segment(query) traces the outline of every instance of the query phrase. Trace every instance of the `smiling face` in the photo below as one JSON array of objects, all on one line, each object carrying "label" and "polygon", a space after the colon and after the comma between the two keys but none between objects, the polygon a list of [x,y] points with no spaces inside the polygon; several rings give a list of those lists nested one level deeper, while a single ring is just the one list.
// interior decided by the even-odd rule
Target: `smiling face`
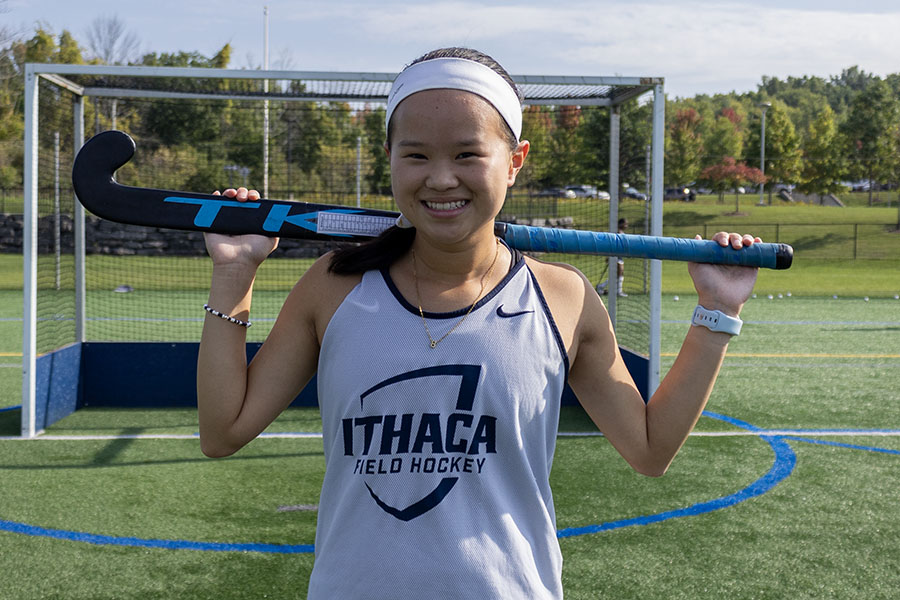
[{"label": "smiling face", "polygon": [[507,188],[512,185],[528,151],[528,142],[521,142],[515,151],[511,151],[504,130],[506,126],[492,105],[478,95],[458,90],[441,89],[418,92],[402,101],[392,116],[390,156],[393,194],[400,210],[416,227],[418,233],[445,244],[459,243],[478,233],[492,232],[494,219],[502,208]]}]

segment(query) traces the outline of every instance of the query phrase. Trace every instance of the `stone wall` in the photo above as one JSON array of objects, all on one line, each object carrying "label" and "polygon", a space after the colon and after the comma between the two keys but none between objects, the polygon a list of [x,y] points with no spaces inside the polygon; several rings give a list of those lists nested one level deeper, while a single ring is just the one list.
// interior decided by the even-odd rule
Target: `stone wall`
[{"label": "stone wall", "polygon": [[[194,256],[207,254],[202,233],[163,229],[121,224],[87,215],[85,219],[86,254],[162,256]],[[0,253],[22,253],[23,216],[19,214],[0,214]],[[335,246],[316,242],[282,239],[274,256],[290,258],[302,258],[317,257]],[[57,222],[52,215],[38,219],[38,253],[54,253],[54,232]],[[72,253],[74,243],[73,222],[70,216],[62,214],[59,224],[61,249],[62,253]]]}]

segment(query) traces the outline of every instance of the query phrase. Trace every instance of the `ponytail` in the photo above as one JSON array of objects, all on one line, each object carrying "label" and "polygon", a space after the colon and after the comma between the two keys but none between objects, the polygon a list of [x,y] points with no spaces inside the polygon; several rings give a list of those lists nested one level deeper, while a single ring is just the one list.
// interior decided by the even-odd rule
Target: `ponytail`
[{"label": "ponytail", "polygon": [[372,270],[386,269],[409,251],[415,238],[416,230],[412,228],[399,228],[394,225],[372,240],[358,245],[348,246],[335,251],[328,271],[337,275],[348,275],[359,274]]}]

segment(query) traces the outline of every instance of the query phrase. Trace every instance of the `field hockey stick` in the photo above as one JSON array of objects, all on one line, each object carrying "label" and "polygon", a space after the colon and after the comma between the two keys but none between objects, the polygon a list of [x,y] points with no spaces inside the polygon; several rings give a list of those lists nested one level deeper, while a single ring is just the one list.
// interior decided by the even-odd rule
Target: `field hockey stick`
[{"label": "field hockey stick", "polygon": [[[135,144],[131,137],[120,131],[108,131],[92,137],[77,154],[73,169],[73,184],[78,199],[91,212],[105,219],[128,224],[227,234],[256,234],[284,238],[357,242],[370,239],[394,224],[399,212],[322,204],[261,199],[255,201],[239,202],[222,196],[127,186],[116,183],[114,173],[134,156]],[[787,244],[759,243],[739,250],[721,246],[714,241],[527,226],[497,222],[495,231],[510,247],[524,251],[547,252],[672,260],[781,269],[790,268],[794,250]]]}]

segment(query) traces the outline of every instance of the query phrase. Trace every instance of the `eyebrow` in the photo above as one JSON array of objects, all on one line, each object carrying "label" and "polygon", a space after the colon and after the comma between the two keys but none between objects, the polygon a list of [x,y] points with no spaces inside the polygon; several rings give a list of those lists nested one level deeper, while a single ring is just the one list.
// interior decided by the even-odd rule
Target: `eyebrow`
[{"label": "eyebrow", "polygon": [[402,147],[421,147],[425,145],[423,142],[420,142],[408,140],[401,140],[396,143],[397,146]]}]

